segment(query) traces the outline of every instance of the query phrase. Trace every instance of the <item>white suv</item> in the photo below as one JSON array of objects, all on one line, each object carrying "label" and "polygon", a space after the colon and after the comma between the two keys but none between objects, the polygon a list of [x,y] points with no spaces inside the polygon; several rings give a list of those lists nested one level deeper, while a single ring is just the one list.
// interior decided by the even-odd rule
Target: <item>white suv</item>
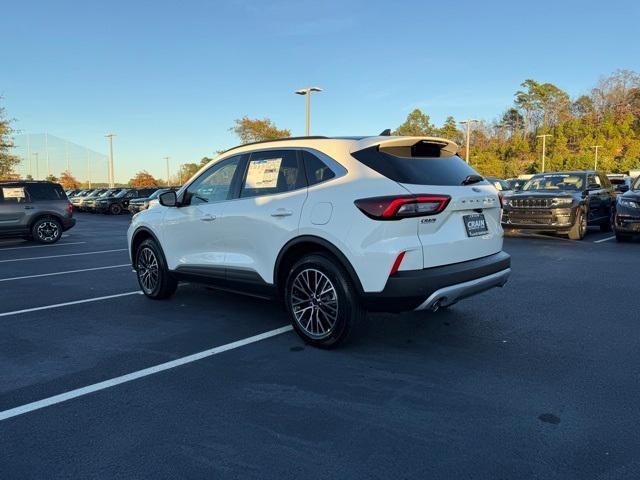
[{"label": "white suv", "polygon": [[496,190],[458,157],[456,144],[440,138],[379,136],[340,138],[313,137],[295,138],[244,145],[227,151],[198,172],[180,191],[161,194],[159,207],[135,214],[128,232],[130,255],[143,293],[156,300],[173,295],[179,280],[203,282],[225,289],[283,300],[296,332],[308,343],[326,347],[335,346],[347,338],[368,310],[382,311],[433,310],[451,305],[461,299],[504,284],[510,273],[510,256],[502,251],[503,234],[500,222],[500,203]]}]

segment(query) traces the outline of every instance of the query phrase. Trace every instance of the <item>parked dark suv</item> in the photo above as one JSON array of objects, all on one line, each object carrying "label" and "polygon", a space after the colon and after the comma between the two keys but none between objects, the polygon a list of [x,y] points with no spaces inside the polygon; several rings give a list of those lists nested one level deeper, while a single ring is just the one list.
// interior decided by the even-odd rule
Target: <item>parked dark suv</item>
[{"label": "parked dark suv", "polygon": [[157,190],[156,188],[150,188],[146,189],[124,189],[112,196],[96,199],[95,207],[95,211],[101,213],[109,213],[113,215],[117,215],[128,209],[131,200],[141,198],[147,198]]},{"label": "parked dark suv", "polygon": [[574,240],[581,240],[585,236],[588,225],[597,225],[604,231],[610,231],[615,198],[614,190],[608,178],[600,172],[592,171],[570,171],[539,174],[532,177],[520,190],[505,197],[502,224],[505,230],[513,229],[564,234]]},{"label": "parked dark suv", "polygon": [[72,216],[73,211],[72,206],[61,186],[55,183],[40,181],[9,181],[0,183],[0,237],[19,237],[36,240],[41,243],[51,244],[56,242],[61,238],[62,233],[75,225],[75,220]]},{"label": "parked dark suv", "polygon": [[640,176],[632,184],[630,189],[623,194],[618,196],[615,211],[614,229],[617,241],[624,242],[631,240],[634,235],[640,235]]}]

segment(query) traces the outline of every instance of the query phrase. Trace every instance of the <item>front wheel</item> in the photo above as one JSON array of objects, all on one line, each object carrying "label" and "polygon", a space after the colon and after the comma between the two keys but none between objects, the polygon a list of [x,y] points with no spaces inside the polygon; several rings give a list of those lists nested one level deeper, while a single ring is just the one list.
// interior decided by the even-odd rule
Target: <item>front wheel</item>
[{"label": "front wheel", "polygon": [[61,224],[56,218],[43,218],[36,221],[31,230],[31,235],[37,242],[45,244],[52,244],[57,242],[61,238],[63,229]]},{"label": "front wheel", "polygon": [[122,213],[122,207],[118,204],[115,204],[111,205],[109,210],[112,215],[118,215]]},{"label": "front wheel", "polygon": [[366,314],[359,301],[356,289],[350,277],[341,265],[331,258],[322,254],[310,254],[300,259],[291,269],[287,278],[284,297],[286,306],[292,324],[297,333],[306,343],[323,348],[333,348],[348,340],[358,325],[362,323]]},{"label": "front wheel", "polygon": [[587,230],[587,218],[584,212],[580,208],[577,212],[575,221],[568,234],[569,239],[574,240],[581,240],[585,237]]},{"label": "front wheel", "polygon": [[159,246],[153,239],[147,239],[140,244],[136,251],[136,270],[138,282],[143,293],[148,297],[154,299],[164,299],[173,295],[177,288],[178,283],[176,279],[171,276]]}]

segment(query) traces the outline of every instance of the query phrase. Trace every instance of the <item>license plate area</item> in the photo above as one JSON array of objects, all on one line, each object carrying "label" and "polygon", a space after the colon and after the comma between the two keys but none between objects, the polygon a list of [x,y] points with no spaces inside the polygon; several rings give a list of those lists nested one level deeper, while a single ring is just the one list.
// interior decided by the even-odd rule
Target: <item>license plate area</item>
[{"label": "license plate area", "polygon": [[486,221],[484,214],[474,214],[470,215],[464,215],[463,220],[468,237],[474,237],[481,236],[488,233],[488,229]]}]

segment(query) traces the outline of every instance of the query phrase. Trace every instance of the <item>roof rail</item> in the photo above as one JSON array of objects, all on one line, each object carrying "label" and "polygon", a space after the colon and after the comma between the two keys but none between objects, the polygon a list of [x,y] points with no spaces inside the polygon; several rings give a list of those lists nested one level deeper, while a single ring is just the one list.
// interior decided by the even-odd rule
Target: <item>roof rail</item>
[{"label": "roof rail", "polygon": [[266,143],[278,142],[292,140],[306,140],[323,139],[327,139],[331,137],[323,136],[300,136],[298,137],[290,137],[259,141],[244,144],[235,146],[226,150],[222,152],[223,154],[228,152],[242,147],[261,144]]}]

